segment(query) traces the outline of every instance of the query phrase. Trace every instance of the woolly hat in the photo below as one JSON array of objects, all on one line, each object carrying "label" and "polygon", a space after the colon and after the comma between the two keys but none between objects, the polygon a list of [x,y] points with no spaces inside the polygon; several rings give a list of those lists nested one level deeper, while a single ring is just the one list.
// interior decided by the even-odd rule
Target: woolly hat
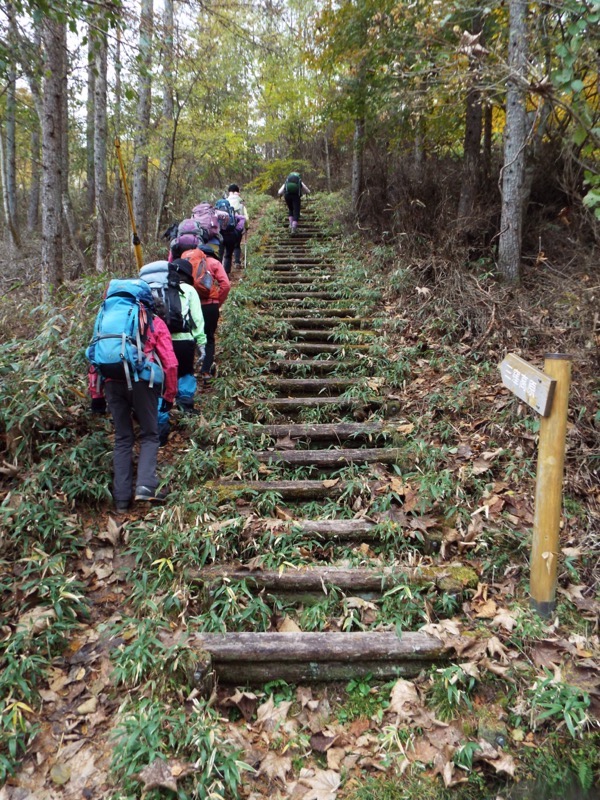
[{"label": "woolly hat", "polygon": [[182,258],[178,258],[169,263],[170,268],[177,272],[186,283],[193,284],[193,268],[191,263],[189,260]]}]

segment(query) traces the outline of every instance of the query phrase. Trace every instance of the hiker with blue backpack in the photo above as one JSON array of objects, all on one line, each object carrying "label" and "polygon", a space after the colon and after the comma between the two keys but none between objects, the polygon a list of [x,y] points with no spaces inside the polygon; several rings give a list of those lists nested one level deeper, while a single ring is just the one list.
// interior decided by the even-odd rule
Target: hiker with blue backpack
[{"label": "hiker with blue backpack", "polygon": [[[143,267],[139,276],[148,283],[155,299],[160,299],[166,310],[165,320],[173,341],[173,348],[178,361],[178,389],[176,399],[177,406],[186,413],[193,413],[196,390],[196,379],[194,373],[194,361],[197,350],[201,362],[205,356],[206,335],[204,329],[204,319],[198,294],[194,288],[192,264],[185,259],[177,258],[170,263],[165,260],[152,262]],[[168,412],[159,409],[159,421],[162,444],[166,441],[169,429]]]},{"label": "hiker with blue backpack", "polygon": [[[167,408],[172,407],[177,391],[177,360],[167,325],[155,312],[155,303],[150,286],[142,279],[116,280],[111,280],[95,322],[92,340],[86,351],[86,356],[91,365],[89,376],[92,413],[105,413],[107,405],[112,417],[115,430],[115,444],[113,456],[113,497],[117,513],[126,513],[132,501],[163,502],[167,493],[158,490],[157,459],[159,444],[158,419],[158,405],[161,395]],[[134,413],[140,428],[140,445],[135,486],[134,481],[133,449],[135,441],[132,414]]]},{"label": "hiker with blue backpack", "polygon": [[[240,252],[240,244],[245,229],[246,219],[243,215],[236,213],[232,206],[227,199],[219,199],[215,205],[216,209],[227,213],[227,219],[221,220],[221,231],[222,243],[220,253],[222,263],[226,273],[230,276],[235,251]],[[240,267],[239,258],[235,265]]]},{"label": "hiker with blue backpack", "polygon": [[287,177],[283,184],[278,191],[278,195],[283,197],[288,207],[289,215],[289,228],[292,235],[294,235],[297,229],[300,216],[301,200],[302,195],[306,194],[310,194],[310,190],[303,182],[298,172],[291,172]]}]

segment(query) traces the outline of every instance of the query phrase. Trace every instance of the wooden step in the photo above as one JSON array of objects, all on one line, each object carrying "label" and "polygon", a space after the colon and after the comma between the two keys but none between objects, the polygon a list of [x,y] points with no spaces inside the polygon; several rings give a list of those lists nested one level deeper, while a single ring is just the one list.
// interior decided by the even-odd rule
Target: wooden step
[{"label": "wooden step", "polygon": [[282,292],[306,292],[313,296],[320,296],[318,293],[325,291],[329,292],[339,285],[330,281],[325,281],[321,283],[317,281],[312,280],[301,283],[294,282],[290,283],[280,284],[276,282],[269,284],[269,295],[274,298],[282,297]]},{"label": "wooden step", "polygon": [[479,580],[476,571],[461,564],[446,564],[414,567],[400,566],[370,568],[325,566],[291,568],[274,570],[250,569],[241,566],[212,566],[185,573],[190,581],[206,584],[221,581],[244,581],[254,587],[274,592],[290,592],[327,593],[326,586],[334,586],[352,594],[368,592],[380,594],[399,585],[425,586],[432,584],[445,591],[459,592],[468,588],[476,588]]},{"label": "wooden step", "polygon": [[316,272],[312,274],[300,273],[294,273],[287,275],[277,275],[272,278],[270,282],[273,285],[282,285],[295,284],[299,285],[304,283],[309,284],[327,282],[333,275],[329,272]]},{"label": "wooden step", "polygon": [[367,449],[356,448],[352,449],[288,450],[259,451],[252,453],[259,462],[270,464],[277,464],[289,466],[312,466],[324,469],[331,469],[349,465],[353,463],[373,463],[396,464],[402,455],[402,450],[398,448],[371,448]]},{"label": "wooden step", "polygon": [[392,436],[394,430],[393,425],[377,421],[375,422],[351,423],[329,423],[310,424],[292,423],[255,425],[257,433],[263,432],[275,439],[289,438],[293,440],[314,441],[336,441],[340,442],[350,440],[354,441]]},{"label": "wooden step", "polygon": [[[312,328],[314,329],[297,329],[295,328],[288,331],[288,338],[298,341],[336,342],[336,330]],[[360,329],[352,332],[352,336],[369,337],[375,336],[373,330]],[[337,344],[343,344],[341,341]]]},{"label": "wooden step", "polygon": [[[278,349],[289,349],[297,352],[313,354],[320,353],[336,353],[345,350],[351,351],[354,350],[368,350],[370,345],[366,344],[334,344],[305,342],[298,342],[284,341],[277,345]],[[275,345],[269,342],[261,343],[256,343],[261,347],[273,348]]]},{"label": "wooden step", "polygon": [[[433,665],[446,662],[450,657],[441,640],[422,632],[378,632],[261,633],[250,632],[234,633],[198,633],[190,635],[186,644],[199,654],[198,674],[202,676],[214,670],[220,682],[239,685],[265,682],[276,679],[292,682],[319,681],[343,681],[368,675],[378,679],[391,679],[403,676],[410,677]],[[161,637],[167,646],[175,642],[173,635],[166,634]]]},{"label": "wooden step", "polygon": [[364,323],[370,322],[362,317],[299,317],[290,316],[278,318],[288,323],[294,328],[313,327],[321,326],[325,328],[330,327],[334,328],[343,325],[354,327],[359,327]]},{"label": "wooden step", "polygon": [[357,406],[358,402],[354,399],[347,399],[340,396],[327,396],[313,397],[307,396],[305,397],[289,397],[283,398],[279,397],[273,398],[274,397],[259,398],[253,401],[250,407],[263,406],[280,413],[288,413],[297,412],[304,409],[320,408],[329,407],[333,409],[351,409]]},{"label": "wooden step", "polygon": [[322,394],[326,392],[337,391],[343,391],[349,388],[350,386],[363,384],[364,380],[353,378],[336,377],[334,378],[303,378],[291,379],[287,378],[279,379],[271,379],[268,383],[269,387],[281,393],[295,396],[303,394]]},{"label": "wooden step", "polygon": [[[343,318],[338,320],[338,324],[345,322],[347,317],[359,319],[356,315],[356,310],[351,307],[329,307],[327,304],[320,308],[307,307],[303,308],[298,308],[295,304],[287,303],[290,308],[276,308],[278,319],[280,314],[285,314],[287,319],[297,317],[301,318],[305,315],[314,315],[314,319],[318,319],[320,314],[327,314],[330,318],[334,317]],[[287,304],[281,303],[280,306],[284,306]],[[263,313],[268,313],[267,309]]]},{"label": "wooden step", "polygon": [[294,374],[300,371],[304,372],[307,370],[320,374],[332,372],[337,369],[350,369],[354,367],[356,362],[348,360],[337,359],[333,358],[329,359],[299,359],[259,359],[259,363],[264,364],[265,368],[272,373],[279,374]]},{"label": "wooden step", "polygon": [[[348,482],[340,480],[332,486],[330,481],[310,480],[301,480],[289,481],[283,480],[263,481],[251,480],[247,481],[239,480],[217,480],[205,482],[206,489],[215,489],[223,498],[251,493],[256,494],[270,492],[278,493],[285,500],[301,500],[338,497],[344,493],[349,487]],[[382,484],[376,481],[364,481],[363,490],[373,494]]]},{"label": "wooden step", "polygon": [[277,275],[283,275],[296,274],[298,267],[306,268],[310,268],[311,273],[317,274],[317,275],[322,273],[331,274],[335,272],[335,269],[333,265],[325,265],[313,262],[307,262],[303,261],[298,263],[282,264],[276,262],[265,265],[263,269],[267,272]]},{"label": "wooden step", "polygon": [[269,298],[269,303],[275,302],[278,300],[283,300],[302,299],[306,298],[328,300],[334,300],[339,299],[337,295],[330,292],[325,292],[317,291],[313,292],[301,291],[293,292],[295,291],[286,291],[284,292],[279,292],[271,298]]}]

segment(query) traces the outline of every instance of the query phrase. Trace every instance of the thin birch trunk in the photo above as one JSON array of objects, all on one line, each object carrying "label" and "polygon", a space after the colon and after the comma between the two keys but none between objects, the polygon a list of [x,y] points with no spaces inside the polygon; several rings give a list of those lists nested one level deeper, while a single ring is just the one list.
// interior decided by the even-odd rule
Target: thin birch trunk
[{"label": "thin birch trunk", "polygon": [[108,269],[109,249],[108,191],[106,165],[107,149],[107,53],[108,47],[106,37],[102,32],[96,45],[95,60],[95,69],[96,73],[95,84],[94,110],[95,200],[96,224],[96,255],[95,266],[97,272],[103,272]]},{"label": "thin birch trunk", "polygon": [[416,120],[413,143],[413,166],[416,174],[418,175],[421,171],[425,162],[425,141],[423,117],[419,114]]},{"label": "thin birch trunk", "polygon": [[8,150],[6,145],[4,133],[0,124],[0,174],[2,186],[2,198],[5,221],[9,235],[10,259],[14,259],[20,246],[20,242],[15,220],[10,208],[9,187],[9,182],[7,174],[7,160],[4,152]]},{"label": "thin birch trunk", "polygon": [[74,278],[86,272],[86,259],[79,242],[79,230],[69,190],[69,173],[70,169],[69,158],[69,120],[68,97],[68,56],[66,30],[65,26],[63,35],[62,50],[61,83],[62,84],[60,114],[62,143],[61,152],[62,163],[61,176],[62,202],[63,217],[70,245],[78,261],[78,267],[75,273]]},{"label": "thin birch trunk", "polygon": [[94,52],[95,42],[95,34],[94,27],[90,24],[88,28],[87,96],[86,101],[86,208],[88,217],[92,217],[95,209],[95,170],[94,147],[94,121],[95,75],[95,56]]},{"label": "thin birch trunk", "polygon": [[163,95],[161,128],[162,128],[160,165],[158,177],[157,210],[155,228],[155,236],[158,238],[165,209],[174,157],[174,139],[175,131],[173,81],[173,43],[174,21],[174,5],[173,0],[164,0],[163,29],[164,54],[163,59]]},{"label": "thin birch trunk", "polygon": [[[479,58],[475,55],[470,55],[469,62],[469,87],[466,98],[465,121],[464,151],[461,181],[461,189],[458,207],[458,225],[466,231],[469,229],[479,188],[481,175],[481,157],[482,111],[481,92],[478,82]],[[482,32],[482,16],[478,13],[473,22],[473,35]]]},{"label": "thin birch trunk", "polygon": [[[121,57],[121,33],[120,28],[117,28],[115,50],[115,76],[114,99],[114,131],[115,137],[119,137],[121,124],[121,107],[122,91],[121,74],[122,70]],[[121,199],[122,195],[121,176],[118,161],[115,161],[114,174],[113,213],[116,220],[119,216],[122,205]]]},{"label": "thin birch trunk", "polygon": [[492,150],[493,128],[493,104],[489,101],[485,103],[483,114],[483,142],[482,169],[483,177],[486,181],[490,178],[491,172]]},{"label": "thin birch trunk", "polygon": [[6,176],[8,209],[12,223],[17,226],[17,202],[16,179],[16,71],[12,66],[8,75],[8,81],[6,103]]},{"label": "thin birch trunk", "polygon": [[38,125],[34,125],[31,134],[30,142],[31,164],[31,172],[27,218],[27,227],[30,232],[37,228],[39,221],[40,179],[40,133]]},{"label": "thin birch trunk", "polygon": [[329,131],[327,130],[324,134],[325,167],[326,175],[327,188],[328,192],[332,193],[331,168],[330,154],[329,147]]},{"label": "thin birch trunk", "polygon": [[142,242],[146,239],[148,227],[148,149],[151,102],[151,54],[153,23],[153,0],[142,0],[139,35],[140,72],[138,80],[138,97],[135,142],[133,187],[133,206],[134,216],[139,237]]},{"label": "thin birch trunk", "polygon": [[352,192],[352,205],[353,211],[356,215],[358,212],[363,180],[363,157],[364,151],[365,119],[362,117],[355,120],[353,143],[352,178],[351,190]]},{"label": "thin birch trunk", "polygon": [[517,282],[520,276],[523,212],[523,186],[525,166],[525,154],[527,139],[526,84],[527,72],[527,0],[509,0],[509,73],[506,104],[506,121],[504,133],[504,163],[501,173],[502,204],[501,209],[501,228],[499,236],[498,267],[502,277],[511,282]]},{"label": "thin birch trunk", "polygon": [[63,281],[61,192],[62,188],[62,148],[61,109],[63,53],[63,36],[65,25],[46,16],[42,21],[42,39],[44,59],[44,71],[42,97],[42,234],[42,296],[45,301],[50,300],[54,289]]}]

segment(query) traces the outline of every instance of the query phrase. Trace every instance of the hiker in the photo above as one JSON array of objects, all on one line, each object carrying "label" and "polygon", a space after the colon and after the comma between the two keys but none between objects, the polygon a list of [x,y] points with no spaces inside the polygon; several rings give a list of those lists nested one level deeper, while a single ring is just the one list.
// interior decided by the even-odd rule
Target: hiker
[{"label": "hiker", "polygon": [[244,238],[248,236],[249,218],[247,209],[240,195],[240,190],[237,184],[233,183],[228,186],[228,195],[227,200],[233,208],[235,212],[245,218],[245,225],[242,234],[239,238],[238,244],[234,247],[233,254],[234,267],[239,268],[242,266],[241,257],[241,243]]},{"label": "hiker", "polygon": [[[244,216],[236,212],[227,199],[221,199],[215,203],[215,209],[227,212],[227,221],[221,224],[221,229],[222,243],[220,251],[220,259],[227,274],[230,275],[233,259],[235,262],[234,266],[241,267],[240,255],[241,251],[240,246],[241,241],[244,231],[246,220]],[[237,259],[233,258],[237,249],[238,254]]]},{"label": "hiker", "polygon": [[170,238],[169,262],[176,258],[180,258],[185,251],[198,246],[203,243],[216,241],[220,248],[221,244],[221,228],[229,222],[229,215],[224,211],[216,209],[209,201],[203,201],[192,209],[191,217],[184,220],[176,226],[172,224],[162,236]]},{"label": "hiker", "polygon": [[301,198],[302,194],[310,194],[310,190],[302,181],[300,174],[297,172],[291,172],[286,179],[284,183],[278,191],[279,197],[283,196],[288,207],[289,213],[289,225],[290,231],[293,235],[297,229],[300,216]]},{"label": "hiker", "polygon": [[[85,353],[90,362],[89,381],[92,413],[105,413],[107,405],[113,420],[115,431],[115,444],[113,456],[113,498],[117,513],[125,513],[129,508],[133,497],[136,501],[163,502],[167,493],[158,490],[157,461],[159,442],[157,409],[161,394],[166,407],[171,408],[177,392],[177,361],[169,331],[165,323],[155,312],[155,304],[149,284],[139,279],[111,280],[95,323],[92,341]],[[133,451],[135,439],[132,414],[136,416],[140,429],[140,444],[135,492],[133,482]]]},{"label": "hiker", "polygon": [[214,257],[214,252],[210,245],[201,245],[200,247],[186,252],[184,256],[192,265],[194,281],[194,286],[199,294],[204,321],[204,331],[206,335],[205,355],[201,367],[202,389],[209,390],[216,375],[216,365],[214,361],[215,349],[215,336],[220,313],[220,308],[224,303],[230,291],[230,281],[228,276],[219,260]]},{"label": "hiker", "polygon": [[[140,277],[150,285],[155,299],[160,298],[166,306],[166,323],[172,336],[173,347],[178,363],[178,387],[176,399],[177,406],[186,413],[194,413],[194,399],[196,391],[196,379],[194,373],[194,361],[196,348],[202,361],[204,359],[206,339],[204,331],[204,320],[198,295],[193,286],[193,271],[191,263],[184,259],[178,258],[169,263],[165,260],[152,262],[141,269]],[[163,416],[160,421],[161,427],[161,443],[165,442],[168,435],[168,417]]]}]

